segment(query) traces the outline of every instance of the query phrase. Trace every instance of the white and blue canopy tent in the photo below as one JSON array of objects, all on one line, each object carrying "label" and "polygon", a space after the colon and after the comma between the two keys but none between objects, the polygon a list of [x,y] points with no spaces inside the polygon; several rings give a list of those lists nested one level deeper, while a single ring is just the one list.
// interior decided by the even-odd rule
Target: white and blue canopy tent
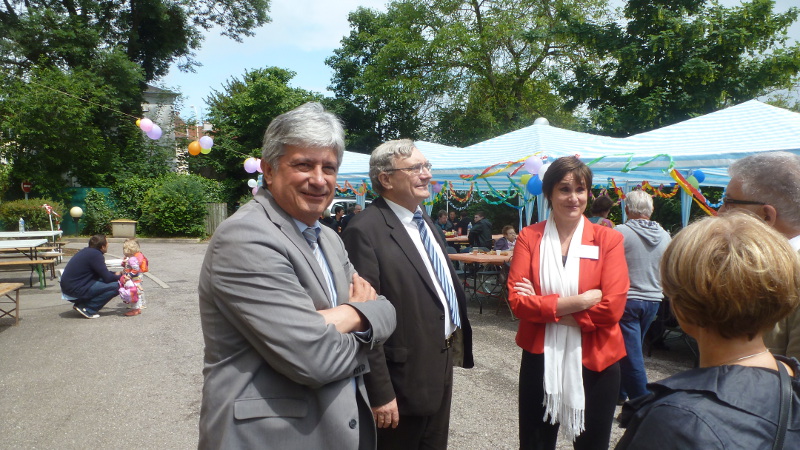
[{"label": "white and blue canopy tent", "polygon": [[[702,170],[706,176],[702,186],[726,186],[728,181],[727,168],[733,161],[758,152],[782,150],[800,154],[800,114],[753,100],[665,127],[625,138],[613,138],[566,130],[551,126],[540,119],[536,124],[463,148],[452,147],[420,141],[417,146],[433,164],[434,182],[451,182],[454,190],[469,190],[473,182],[476,188],[483,191],[519,189],[519,177],[525,170],[519,170],[521,162],[533,155],[546,156],[549,161],[559,157],[578,154],[585,162],[590,163],[594,174],[594,184],[604,186],[612,179],[627,192],[645,180],[654,185],[675,183],[668,170],[674,167],[686,177],[690,170]],[[338,178],[341,185],[346,181],[355,186],[368,181],[368,155],[347,152]],[[684,226],[687,222],[692,198],[682,193]],[[545,212],[543,201],[539,198],[540,218]],[[530,218],[532,208],[528,208],[526,216]],[[529,198],[522,200],[530,207]]]}]

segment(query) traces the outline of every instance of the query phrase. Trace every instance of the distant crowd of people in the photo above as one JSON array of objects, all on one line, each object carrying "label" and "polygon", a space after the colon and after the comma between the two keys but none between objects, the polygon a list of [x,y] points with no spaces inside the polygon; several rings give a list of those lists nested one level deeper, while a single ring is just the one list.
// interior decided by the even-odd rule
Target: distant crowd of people
[{"label": "distant crowd of people", "polygon": [[[800,326],[797,322],[800,284],[800,157],[781,152],[748,157],[733,165],[721,215],[700,220],[673,236],[652,220],[653,198],[642,189],[627,193],[623,199],[627,222],[615,226],[607,216],[614,203],[602,195],[593,201],[592,218],[584,216],[591,197],[592,170],[576,156],[553,160],[541,183],[549,209],[548,219],[516,231],[512,225],[502,226],[502,237],[495,240],[485,212],[441,211],[432,219],[420,205],[430,195],[431,163],[410,139],[383,142],[370,154],[370,182],[378,196],[363,212],[325,211],[331,203],[345,144],[341,121],[317,103],[308,103],[275,118],[266,130],[262,152],[264,183],[253,199],[219,227],[208,245],[199,284],[200,316],[205,345],[199,448],[361,449],[447,449],[453,391],[453,367],[473,368],[472,333],[463,285],[446,253],[448,233],[467,235],[469,247],[512,251],[507,280],[508,301],[519,322],[516,342],[521,349],[518,399],[520,449],[554,449],[560,433],[576,448],[608,449],[616,407],[625,403],[618,419],[626,431],[616,448],[793,448],[800,438]],[[682,330],[697,341],[700,367],[648,384],[642,349],[644,336],[663,303],[668,301]],[[89,315],[103,299],[77,303]],[[111,283],[118,275],[103,273],[101,283]]]}]

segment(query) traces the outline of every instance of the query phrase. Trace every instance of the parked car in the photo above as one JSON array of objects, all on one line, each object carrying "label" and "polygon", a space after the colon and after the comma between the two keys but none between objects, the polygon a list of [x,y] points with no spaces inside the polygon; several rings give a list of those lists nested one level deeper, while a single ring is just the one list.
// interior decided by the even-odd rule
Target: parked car
[{"label": "parked car", "polygon": [[[354,197],[335,197],[328,208],[332,215],[334,212],[334,208],[337,206],[342,206],[346,215],[349,207],[354,206],[357,202]],[[366,200],[365,203],[367,206],[371,204],[371,200]]]}]

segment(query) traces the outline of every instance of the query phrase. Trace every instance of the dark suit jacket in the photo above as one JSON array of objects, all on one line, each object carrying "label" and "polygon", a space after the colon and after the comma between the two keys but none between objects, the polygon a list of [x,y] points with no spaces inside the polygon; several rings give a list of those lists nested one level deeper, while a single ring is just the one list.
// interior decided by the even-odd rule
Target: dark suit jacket
[{"label": "dark suit jacket", "polygon": [[[445,387],[447,352],[441,352],[444,341],[444,315],[443,306],[435,291],[436,280],[431,279],[417,250],[403,225],[383,198],[379,198],[369,207],[352,219],[342,237],[351,261],[360,275],[370,282],[379,294],[384,296],[396,307],[397,327],[391,337],[381,346],[377,346],[369,354],[371,372],[364,377],[372,406],[384,405],[396,397],[400,414],[422,416],[429,415],[438,410]],[[473,367],[471,328],[467,317],[466,296],[449,260],[448,266],[458,300],[462,325],[463,361],[454,362],[466,368]],[[446,255],[445,243],[438,232],[433,232],[436,241]],[[432,231],[437,227],[425,213],[424,218]],[[454,356],[462,349],[456,348]]]}]

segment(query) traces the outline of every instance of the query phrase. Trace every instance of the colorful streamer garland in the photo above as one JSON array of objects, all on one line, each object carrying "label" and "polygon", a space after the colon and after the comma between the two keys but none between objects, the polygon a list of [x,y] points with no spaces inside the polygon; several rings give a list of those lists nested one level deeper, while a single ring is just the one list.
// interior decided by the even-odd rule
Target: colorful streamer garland
[{"label": "colorful streamer garland", "polygon": [[702,210],[711,216],[716,216],[717,212],[709,207],[708,203],[704,196],[695,187],[688,183],[684,177],[677,170],[672,168],[669,173],[684,190],[692,195],[692,197]]},{"label": "colorful streamer garland", "polygon": [[[458,175],[462,180],[471,182],[469,189],[463,196],[458,195],[451,181],[442,182],[442,188],[431,200],[423,202],[427,207],[443,199],[452,209],[461,210],[467,207],[477,196],[480,200],[492,205],[504,204],[520,211],[524,206],[514,205],[508,201],[523,194],[525,188],[519,184],[512,178],[524,167],[523,163],[531,157],[542,153],[538,152],[519,160],[498,163],[487,167],[478,175]],[[634,152],[615,155],[605,155],[588,162],[586,166],[591,166],[609,157],[616,156],[627,156],[628,160],[619,172],[628,173],[660,159],[666,159],[670,162],[665,170],[677,182],[670,193],[662,193],[663,183],[657,188],[647,181],[642,181],[641,188],[660,198],[673,198],[681,188],[688,192],[703,211],[710,215],[716,215],[716,211],[712,207],[704,196],[685,179],[675,168],[674,160],[667,154],[660,154],[640,163],[633,165]],[[367,195],[378,196],[371,187],[368,180],[364,179],[359,187],[355,187],[349,182],[345,180],[343,188],[337,184],[336,191],[342,194]],[[513,168],[507,175],[509,182],[509,188],[504,192],[495,188],[487,179]],[[608,178],[609,184],[607,188],[595,186],[603,190],[600,195],[608,195],[606,188],[618,197],[617,203],[626,198],[622,189],[617,186],[614,178]],[[475,180],[483,180],[489,188],[489,194],[484,194],[480,189],[475,190]],[[489,196],[495,197],[499,200],[490,200]],[[453,201],[463,204],[458,206]]]}]

